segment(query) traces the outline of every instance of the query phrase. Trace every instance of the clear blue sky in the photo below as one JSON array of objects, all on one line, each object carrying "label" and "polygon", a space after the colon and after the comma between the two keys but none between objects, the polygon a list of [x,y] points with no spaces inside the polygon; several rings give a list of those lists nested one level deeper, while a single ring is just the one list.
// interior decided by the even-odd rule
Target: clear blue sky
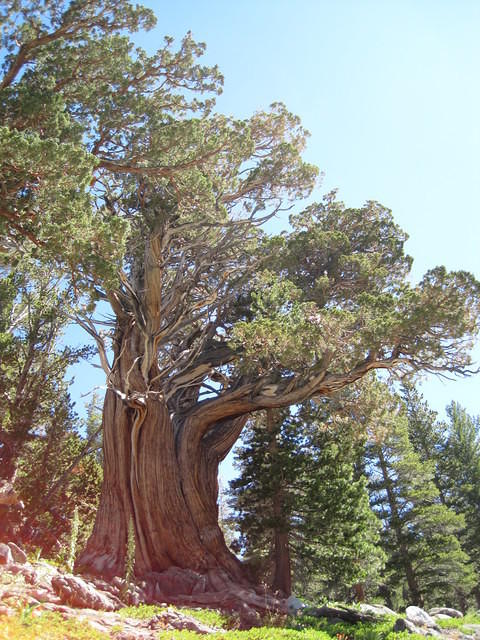
[{"label": "clear blue sky", "polygon": [[[324,172],[325,177],[315,196],[337,187],[341,197],[349,206],[360,206],[366,199],[374,199],[391,208],[398,223],[411,235],[406,250],[414,257],[414,278],[418,280],[426,269],[443,263],[450,269],[468,269],[480,277],[480,212],[480,3],[476,0],[255,0],[180,0],[143,2],[159,16],[156,29],[135,39],[149,51],[161,45],[164,34],[180,38],[190,29],[197,40],[207,42],[206,64],[218,64],[225,77],[224,94],[218,99],[218,110],[243,118],[275,101],[283,101],[291,111],[299,115],[311,135],[306,157]],[[454,398],[474,414],[480,414],[479,377],[453,382],[428,380],[422,390],[433,408],[443,414],[444,406]],[[73,396],[103,382],[101,375],[86,373],[83,366]]]}]

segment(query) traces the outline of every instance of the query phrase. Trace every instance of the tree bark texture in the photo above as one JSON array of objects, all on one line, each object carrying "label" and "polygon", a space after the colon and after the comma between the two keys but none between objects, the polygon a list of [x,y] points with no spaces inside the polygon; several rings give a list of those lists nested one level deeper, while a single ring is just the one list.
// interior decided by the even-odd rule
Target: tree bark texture
[{"label": "tree bark texture", "polygon": [[291,572],[290,549],[288,532],[276,530],[274,534],[274,576],[272,585],[272,589],[275,593],[279,592],[287,596],[291,595]]},{"label": "tree bark texture", "polygon": [[[77,567],[82,570],[105,576],[124,576],[128,526],[131,518],[134,525],[136,546],[135,573],[140,576],[161,572],[173,567],[210,575],[210,582],[215,582],[214,574],[238,584],[246,584],[240,562],[228,549],[218,522],[218,465],[236,440],[244,423],[230,419],[227,442],[217,438],[213,444],[204,430],[196,429],[195,416],[182,420],[172,420],[161,392],[153,387],[137,404],[133,396],[128,401],[112,388],[108,390],[105,399],[103,418],[104,438],[104,481],[94,529],[85,549],[78,558]],[[136,362],[140,347],[134,330],[119,331],[119,348],[120,358],[115,369],[114,389],[142,389],[144,385]],[[217,432],[223,433],[221,423]]]}]

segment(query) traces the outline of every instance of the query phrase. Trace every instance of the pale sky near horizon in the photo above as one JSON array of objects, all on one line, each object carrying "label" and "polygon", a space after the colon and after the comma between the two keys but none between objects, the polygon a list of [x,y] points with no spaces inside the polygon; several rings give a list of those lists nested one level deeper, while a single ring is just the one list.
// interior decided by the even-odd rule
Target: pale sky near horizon
[{"label": "pale sky near horizon", "polygon": [[[338,187],[340,197],[348,206],[360,206],[367,200],[377,200],[392,209],[396,221],[410,234],[407,250],[414,258],[413,278],[417,281],[427,269],[443,263],[450,269],[467,269],[480,278],[480,253],[477,246],[480,233],[480,2],[436,0],[329,0],[179,0],[175,3],[152,0],[142,3],[154,9],[159,21],[155,30],[134,39],[149,51],[161,45],[164,34],[180,39],[189,29],[196,40],[207,42],[205,64],[218,64],[225,77],[224,93],[217,102],[219,111],[242,118],[279,100],[300,117],[304,126],[312,133],[305,158],[324,171],[324,178],[314,197]],[[471,414],[480,415],[479,376],[452,382],[429,379],[421,389],[432,407],[443,415],[444,408],[452,399],[461,403]],[[83,365],[73,391],[74,399],[100,381],[93,369],[90,377]]]}]

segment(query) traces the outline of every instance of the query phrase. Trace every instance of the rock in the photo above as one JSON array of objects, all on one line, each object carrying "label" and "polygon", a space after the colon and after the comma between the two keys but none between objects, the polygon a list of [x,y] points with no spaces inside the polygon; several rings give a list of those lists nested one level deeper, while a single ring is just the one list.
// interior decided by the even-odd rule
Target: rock
[{"label": "rock", "polygon": [[438,629],[438,626],[434,620],[429,614],[419,607],[415,606],[410,606],[406,608],[406,616],[409,621],[413,622],[416,626],[429,628]]},{"label": "rock", "polygon": [[7,544],[11,551],[13,558],[14,562],[21,564],[25,564],[27,561],[27,556],[25,552],[13,542],[8,542]]},{"label": "rock", "polygon": [[468,629],[474,632],[474,636],[476,640],[480,638],[480,624],[463,624],[464,628]]},{"label": "rock", "polygon": [[5,568],[12,574],[15,575],[19,574],[22,575],[26,583],[33,585],[39,583],[39,577],[36,571],[32,567],[19,564],[12,563]]},{"label": "rock", "polygon": [[14,609],[2,604],[0,604],[0,616],[11,616],[15,614],[16,613]]},{"label": "rock", "polygon": [[361,603],[359,607],[360,611],[365,613],[369,613],[373,615],[379,616],[392,615],[397,615],[397,613],[391,609],[384,605],[377,604],[373,604]]},{"label": "rock", "polygon": [[456,610],[452,608],[444,607],[437,607],[429,610],[429,613],[431,616],[440,614],[455,618],[462,618],[464,614],[460,611]]},{"label": "rock", "polygon": [[440,613],[436,614],[433,614],[432,617],[436,620],[440,620],[451,619],[452,617],[452,616]]},{"label": "rock", "polygon": [[12,553],[10,548],[7,544],[1,543],[0,544],[0,563],[1,565],[12,564],[14,561]]},{"label": "rock", "polygon": [[436,629],[427,627],[418,626],[414,624],[411,620],[402,618],[397,618],[394,627],[394,632],[402,632],[406,631],[409,633],[413,633],[425,636],[430,636],[441,637],[441,634]]},{"label": "rock", "polygon": [[294,616],[297,615],[298,611],[302,609],[306,606],[301,600],[293,595],[290,595],[286,601],[288,615]]},{"label": "rock", "polygon": [[74,607],[83,608],[88,608],[96,610],[113,611],[120,608],[122,604],[118,599],[108,595],[96,589],[81,578],[71,575],[57,575],[52,578],[52,586],[54,590],[62,599],[62,601]]},{"label": "rock", "polygon": [[417,628],[414,623],[406,619],[402,618],[397,618],[394,625],[393,632],[401,632],[406,631],[410,633],[417,633],[423,635],[422,630]]},{"label": "rock", "polygon": [[40,602],[45,603],[60,604],[62,600],[61,601],[61,597],[53,593],[51,590],[39,587],[35,587],[37,588],[30,589],[29,593]]},{"label": "rock", "polygon": [[333,619],[336,619],[353,624],[360,622],[375,622],[375,617],[370,613],[362,612],[356,609],[344,607],[335,607],[324,606],[320,607],[306,607],[302,613],[310,616],[322,618],[324,617],[329,619],[329,621],[333,623]]}]

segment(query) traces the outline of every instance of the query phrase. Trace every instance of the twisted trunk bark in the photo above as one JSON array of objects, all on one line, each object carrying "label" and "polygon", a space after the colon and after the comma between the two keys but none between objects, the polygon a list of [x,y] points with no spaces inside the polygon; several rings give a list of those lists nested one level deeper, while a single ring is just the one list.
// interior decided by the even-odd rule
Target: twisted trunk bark
[{"label": "twisted trunk bark", "polygon": [[[136,392],[146,387],[140,366],[141,336],[132,327],[117,331],[117,357],[113,389],[106,392],[103,416],[104,442],[104,480],[94,529],[85,549],[77,560],[77,569],[107,577],[125,575],[125,560],[129,520],[133,521],[136,541],[135,572],[138,577],[167,570],[171,567],[191,570],[210,577],[205,589],[215,590],[230,581],[246,585],[241,563],[228,549],[218,522],[218,466],[237,438],[245,421],[235,419],[214,424],[207,433],[196,424],[199,418],[191,417],[183,421],[172,420],[160,389],[149,383],[148,394]],[[129,388],[137,391],[127,398]],[[125,389],[125,395],[119,394],[117,389]]]},{"label": "twisted trunk bark", "polygon": [[108,576],[123,575],[125,570],[125,554],[129,519],[133,519],[136,543],[135,573],[140,576],[152,571],[159,572],[174,566],[205,573],[212,569],[222,568],[235,580],[243,580],[243,575],[240,564],[227,548],[218,523],[217,497],[218,493],[217,476],[219,460],[212,456],[202,442],[186,443],[187,431],[194,429],[194,425],[174,427],[163,400],[148,399],[140,417],[139,411],[127,406],[113,391],[108,391],[105,399],[104,416],[104,480],[96,522],[92,535],[78,561],[78,565],[92,572]]}]

